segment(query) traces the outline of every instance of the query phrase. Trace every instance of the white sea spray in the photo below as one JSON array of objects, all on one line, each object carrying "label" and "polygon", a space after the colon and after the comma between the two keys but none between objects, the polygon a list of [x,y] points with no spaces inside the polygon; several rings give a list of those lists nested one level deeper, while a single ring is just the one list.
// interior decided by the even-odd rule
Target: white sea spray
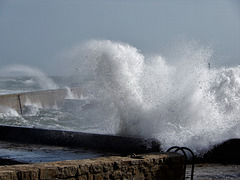
[{"label": "white sea spray", "polygon": [[202,152],[208,149],[214,145],[230,138],[239,138],[239,134],[240,86],[239,80],[240,67],[218,68],[209,69],[208,61],[211,62],[212,50],[208,47],[205,48],[200,46],[195,42],[186,43],[179,46],[172,59],[158,55],[146,58],[139,50],[125,43],[102,40],[93,40],[74,48],[74,53],[71,53],[72,62],[77,69],[78,76],[85,77],[89,89],[89,93],[95,96],[97,100],[106,113],[98,114],[105,123],[109,133],[119,134],[149,138],[156,138],[162,142],[162,147],[167,148],[174,145],[185,146],[192,148],[196,152]]}]

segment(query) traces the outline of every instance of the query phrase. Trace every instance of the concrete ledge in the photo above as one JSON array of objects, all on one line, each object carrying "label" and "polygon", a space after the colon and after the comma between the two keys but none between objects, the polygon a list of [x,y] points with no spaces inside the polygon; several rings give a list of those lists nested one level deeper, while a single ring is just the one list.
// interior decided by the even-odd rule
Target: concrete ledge
[{"label": "concrete ledge", "polygon": [[127,137],[114,135],[107,135],[97,134],[78,132],[57,130],[53,130],[36,128],[19,127],[13,126],[8,126],[0,125],[0,140],[12,142],[22,143],[43,144],[60,146],[79,147],[84,147],[102,150],[110,152],[118,152],[124,154],[136,153],[159,152],[160,150],[160,144],[157,140],[153,139],[147,139],[131,137]]},{"label": "concrete ledge", "polygon": [[175,153],[161,153],[163,154],[147,155],[143,155],[144,159],[138,159],[138,155],[136,158],[116,156],[107,157],[103,157],[95,159],[76,160],[70,161],[63,161],[47,163],[42,163],[27,165],[0,166],[0,179],[16,180],[21,179],[29,180],[36,179],[84,179],[93,179],[97,180],[104,179],[152,179],[150,180],[158,179],[167,180],[171,179],[178,180],[183,179],[184,171],[184,160],[183,156]]}]

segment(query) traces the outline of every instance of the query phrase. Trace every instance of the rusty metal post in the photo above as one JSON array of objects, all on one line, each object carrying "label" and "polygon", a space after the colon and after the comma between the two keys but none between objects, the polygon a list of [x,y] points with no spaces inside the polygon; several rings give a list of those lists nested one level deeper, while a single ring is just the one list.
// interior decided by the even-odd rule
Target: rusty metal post
[{"label": "rusty metal post", "polygon": [[22,108],[20,95],[18,93],[17,97],[19,105],[20,114],[22,115],[23,113]]}]

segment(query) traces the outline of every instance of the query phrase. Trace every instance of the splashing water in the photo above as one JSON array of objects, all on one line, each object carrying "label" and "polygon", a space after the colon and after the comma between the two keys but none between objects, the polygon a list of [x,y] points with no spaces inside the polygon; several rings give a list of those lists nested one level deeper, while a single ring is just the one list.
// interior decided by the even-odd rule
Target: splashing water
[{"label": "splashing water", "polygon": [[214,145],[228,139],[240,137],[240,120],[239,116],[240,108],[240,67],[209,69],[207,65],[211,58],[212,52],[210,48],[199,47],[194,41],[187,44],[181,44],[174,53],[177,54],[170,60],[159,55],[149,58],[144,57],[137,49],[127,44],[108,41],[102,41],[92,40],[80,46],[75,47],[70,56],[80,78],[84,77],[87,82],[88,93],[94,96],[101,105],[105,112],[97,114],[106,124],[109,132],[133,136],[148,137],[156,138],[162,142],[162,148],[164,149],[174,145],[186,146],[198,153],[205,151]]},{"label": "splashing water", "polygon": [[[26,75],[28,75],[35,78],[37,81],[37,82],[41,89],[56,89],[60,87],[54,83],[53,80],[48,77],[48,76],[38,69],[31,67],[23,65],[13,65],[11,66],[4,67],[0,69],[0,72],[6,75],[6,74],[11,73],[22,73]],[[25,82],[26,84],[33,83],[33,81],[32,79]]]},{"label": "splashing water", "polygon": [[18,117],[19,115],[17,111],[8,107],[0,106],[0,111],[1,109],[0,114],[0,118],[9,117],[9,116],[12,117]]}]

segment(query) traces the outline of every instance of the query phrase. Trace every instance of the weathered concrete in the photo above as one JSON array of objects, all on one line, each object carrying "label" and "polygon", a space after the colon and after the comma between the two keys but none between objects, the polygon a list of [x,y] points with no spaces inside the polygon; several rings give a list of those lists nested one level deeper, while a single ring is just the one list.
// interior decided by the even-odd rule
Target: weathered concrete
[{"label": "weathered concrete", "polygon": [[184,159],[181,155],[174,153],[162,153],[164,154],[150,155],[145,155],[140,159],[136,158],[115,156],[81,160],[65,161],[46,163],[42,163],[27,165],[0,166],[0,179],[14,180],[23,179],[27,180],[40,179],[72,179],[82,179],[80,180],[89,179],[95,180],[110,179],[133,179],[142,180],[147,179],[152,180],[157,179],[164,180],[168,180],[172,179],[177,180],[183,179],[184,171]]},{"label": "weathered concrete", "polygon": [[0,125],[0,140],[24,143],[40,144],[44,144],[61,146],[80,147],[84,147],[103,150],[108,151],[119,152],[123,154],[132,153],[160,152],[160,143],[153,139],[147,139],[121,136],[96,134],[70,131],[54,130],[42,129],[22,127],[6,126]]},{"label": "weathered concrete", "polygon": [[[24,109],[27,105],[31,104],[35,104],[39,106],[40,107],[46,108],[58,105],[64,101],[67,97],[72,95],[76,97],[81,97],[81,90],[79,87],[75,87],[68,90],[66,89],[46,90],[42,91],[30,92],[20,93],[14,94],[0,95],[0,106],[6,108],[11,108],[15,110],[21,114],[21,111],[24,111]],[[1,109],[4,109],[0,107],[0,111],[1,113]]]}]

